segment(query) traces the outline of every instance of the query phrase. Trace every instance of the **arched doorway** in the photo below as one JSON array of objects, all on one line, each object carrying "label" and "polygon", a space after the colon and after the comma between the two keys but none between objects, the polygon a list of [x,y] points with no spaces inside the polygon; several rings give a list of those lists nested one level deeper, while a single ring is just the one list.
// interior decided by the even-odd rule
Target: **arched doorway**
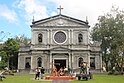
[{"label": "arched doorway", "polygon": [[31,57],[26,57],[25,60],[25,69],[30,69],[31,65],[30,66],[31,62]]},{"label": "arched doorway", "polygon": [[78,66],[81,67],[81,65],[83,62],[83,58],[81,56],[78,60]]},{"label": "arched doorway", "polygon": [[38,67],[42,67],[42,58],[40,56],[37,60],[37,65]]},{"label": "arched doorway", "polygon": [[55,59],[54,62],[55,67],[56,66],[58,72],[60,69],[61,68],[65,68],[66,66],[66,59]]}]

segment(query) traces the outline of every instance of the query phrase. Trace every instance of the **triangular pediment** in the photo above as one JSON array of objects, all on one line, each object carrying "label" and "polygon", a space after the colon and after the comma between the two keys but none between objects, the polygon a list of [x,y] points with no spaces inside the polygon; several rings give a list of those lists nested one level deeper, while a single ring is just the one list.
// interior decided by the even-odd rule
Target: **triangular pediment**
[{"label": "triangular pediment", "polygon": [[56,48],[52,48],[51,50],[55,50],[58,51],[56,50],[60,51],[64,51],[65,50],[66,51],[70,49],[63,47],[54,47]]},{"label": "triangular pediment", "polygon": [[88,26],[88,23],[84,21],[80,20],[70,17],[63,15],[58,15],[44,19],[33,22],[32,23],[33,25],[31,26]]}]

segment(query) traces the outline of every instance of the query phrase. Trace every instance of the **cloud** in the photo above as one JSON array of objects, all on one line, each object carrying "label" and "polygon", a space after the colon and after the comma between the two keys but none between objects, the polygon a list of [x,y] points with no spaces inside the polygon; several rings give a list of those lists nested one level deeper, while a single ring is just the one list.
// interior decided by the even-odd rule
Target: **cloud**
[{"label": "cloud", "polygon": [[88,19],[88,20],[91,26],[93,26],[97,21],[98,16],[103,15],[105,15],[103,14],[109,12],[112,6],[112,5],[116,5],[122,8],[123,7],[124,9],[123,3],[124,1],[120,0],[49,0],[57,4],[59,8],[59,4],[60,5],[65,9],[62,10],[62,14],[68,15],[74,17],[78,19],[84,20],[85,22],[86,18],[87,15]]},{"label": "cloud", "polygon": [[105,15],[103,14],[109,12],[112,6],[112,5],[116,5],[121,7],[122,9],[123,5],[123,1],[121,0],[18,0],[16,4],[14,5],[20,9],[21,9],[22,16],[23,14],[27,20],[27,21],[31,23],[31,21],[34,15],[35,20],[37,20],[48,17],[50,15],[52,16],[57,14],[57,9],[55,8],[59,7],[60,4],[64,9],[62,10],[62,14],[64,14],[68,16],[69,16],[85,21],[87,16],[88,18],[89,23],[92,27],[97,21],[98,16],[103,15]]},{"label": "cloud", "polygon": [[21,11],[26,19],[27,21],[31,23],[31,21],[34,15],[34,19],[37,20],[48,17],[47,11],[47,7],[43,4],[39,1],[41,0],[19,0],[18,3],[17,1],[15,5],[20,9],[21,9]]},{"label": "cloud", "polygon": [[16,22],[17,20],[17,16],[14,10],[9,9],[6,5],[2,4],[0,4],[0,16],[5,18],[10,22]]}]

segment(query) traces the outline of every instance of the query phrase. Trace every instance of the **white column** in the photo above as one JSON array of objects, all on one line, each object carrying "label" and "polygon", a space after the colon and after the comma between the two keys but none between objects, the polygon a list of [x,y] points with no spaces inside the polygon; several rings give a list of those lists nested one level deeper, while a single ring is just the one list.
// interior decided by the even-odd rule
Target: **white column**
[{"label": "white column", "polygon": [[102,66],[102,54],[100,54],[99,58],[100,56],[100,66],[102,69],[103,64]]},{"label": "white column", "polygon": [[70,39],[71,41],[70,36],[70,30],[68,29],[69,34],[68,32],[68,39],[70,45]]},{"label": "white column", "polygon": [[38,37],[35,37],[35,31],[34,33],[33,29],[31,29],[32,31],[32,35],[31,42],[32,44],[36,44],[36,39],[34,39]]},{"label": "white column", "polygon": [[87,41],[88,45],[90,42],[89,37],[90,39],[90,33],[88,28],[87,33]]},{"label": "white column", "polygon": [[72,42],[71,42],[73,45],[73,29],[71,30],[72,32],[71,31],[72,34]]},{"label": "white column", "polygon": [[18,69],[20,69],[20,56],[19,54],[18,61]]},{"label": "white column", "polygon": [[87,57],[88,59],[88,65],[90,68],[90,53],[89,52]]},{"label": "white column", "polygon": [[47,43],[49,44],[50,39],[49,41],[50,37],[49,39],[50,36],[49,33],[49,29],[47,29],[47,34],[48,32],[47,36],[48,34],[47,39]]},{"label": "white column", "polygon": [[96,57],[95,55],[95,65],[96,69],[99,69],[100,63],[98,54]]},{"label": "white column", "polygon": [[52,28],[50,31],[50,44],[52,44]]},{"label": "white column", "polygon": [[74,42],[73,35],[73,29],[69,30],[72,32],[70,32],[71,36],[70,34],[71,38],[70,39],[71,41],[71,46],[72,44],[71,48],[73,48],[73,40]]},{"label": "white column", "polygon": [[71,54],[72,60],[71,58],[72,61],[71,66],[72,70],[74,68],[73,63],[74,65],[74,57],[72,52]]},{"label": "white column", "polygon": [[31,69],[33,69],[37,67],[37,66],[36,62],[38,61],[34,61],[34,56],[31,56]]},{"label": "white column", "polygon": [[52,58],[52,54],[50,52],[50,70],[52,67],[53,63]]},{"label": "white column", "polygon": [[69,62],[68,60],[69,64],[68,62],[69,68],[71,68],[71,63],[72,65],[71,60],[71,54],[69,52],[69,58],[68,56],[69,60],[68,58]]},{"label": "white column", "polygon": [[31,56],[31,69],[33,69],[33,56]]}]

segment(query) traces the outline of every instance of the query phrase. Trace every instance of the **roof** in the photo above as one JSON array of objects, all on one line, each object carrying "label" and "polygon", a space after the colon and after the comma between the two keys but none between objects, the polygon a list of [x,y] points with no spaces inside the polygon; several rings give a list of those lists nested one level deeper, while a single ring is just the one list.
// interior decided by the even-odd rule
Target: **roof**
[{"label": "roof", "polygon": [[36,21],[33,21],[32,24],[36,24],[43,21],[55,18],[62,17],[67,18],[71,20],[73,20],[79,22],[83,24],[87,24],[88,26],[88,22],[83,21],[75,18],[72,18],[72,17],[60,14],[58,15],[52,16],[47,18]]}]

